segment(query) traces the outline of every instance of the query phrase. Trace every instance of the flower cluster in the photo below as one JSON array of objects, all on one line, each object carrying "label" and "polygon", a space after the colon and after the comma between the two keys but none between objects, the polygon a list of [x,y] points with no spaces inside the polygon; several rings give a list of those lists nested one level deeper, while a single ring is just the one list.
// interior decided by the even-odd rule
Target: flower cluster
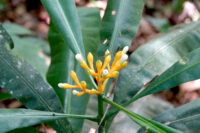
[{"label": "flower cluster", "polygon": [[87,83],[84,81],[79,82],[78,78],[75,72],[73,71],[71,71],[71,77],[74,81],[76,84],[77,85],[73,85],[65,83],[60,83],[57,85],[61,88],[68,89],[79,88],[81,91],[74,90],[72,91],[73,95],[77,96],[78,97],[86,93],[93,95],[98,95],[104,93],[104,91],[106,87],[107,81],[108,83],[109,78],[113,78],[118,77],[119,73],[119,71],[123,68],[127,66],[127,63],[128,55],[126,54],[128,50],[128,46],[125,46],[122,51],[118,51],[115,55],[115,57],[111,66],[110,65],[111,59],[111,55],[109,51],[107,50],[105,53],[104,60],[103,64],[101,60],[97,60],[96,63],[96,71],[93,65],[93,55],[90,53],[89,52],[87,58],[88,64],[86,63],[80,54],[77,54],[75,57],[80,64],[80,66],[88,71],[88,74],[92,76],[96,79],[98,88],[97,90],[95,89],[87,89]]}]

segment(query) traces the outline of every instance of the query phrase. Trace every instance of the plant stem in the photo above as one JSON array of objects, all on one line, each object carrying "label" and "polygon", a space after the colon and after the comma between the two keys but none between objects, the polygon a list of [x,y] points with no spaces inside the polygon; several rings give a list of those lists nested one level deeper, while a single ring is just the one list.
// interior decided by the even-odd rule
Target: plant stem
[{"label": "plant stem", "polygon": [[83,119],[86,119],[97,122],[98,120],[99,119],[95,116],[89,115],[81,115],[69,114],[65,114],[55,113],[51,115],[56,116],[66,116],[68,118]]},{"label": "plant stem", "polygon": [[98,129],[98,132],[100,133],[104,133],[104,130],[103,123],[100,123],[102,118],[104,114],[104,102],[101,95],[98,95],[98,124],[101,124]]}]

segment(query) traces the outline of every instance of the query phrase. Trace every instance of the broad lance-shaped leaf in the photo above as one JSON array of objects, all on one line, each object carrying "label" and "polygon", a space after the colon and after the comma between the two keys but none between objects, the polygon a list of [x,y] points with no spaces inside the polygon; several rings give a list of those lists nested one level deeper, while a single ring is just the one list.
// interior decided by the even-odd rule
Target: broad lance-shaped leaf
[{"label": "broad lance-shaped leaf", "polygon": [[40,72],[43,77],[45,77],[45,76],[47,69],[47,64],[46,66],[44,58],[41,58],[39,54],[41,52],[40,49],[41,51],[41,46],[29,40],[24,39],[26,38],[21,38],[17,36],[13,35],[11,35],[11,37],[13,40],[15,47],[16,48],[11,51],[12,53],[13,54],[20,57],[24,59]]},{"label": "broad lance-shaped leaf", "polygon": [[118,79],[117,87],[115,92],[114,101],[121,104],[128,104],[132,101],[129,101],[141,88],[155,77],[158,76],[170,67],[176,62],[188,53],[197,48],[200,47],[200,21],[197,22],[189,24],[165,34],[151,40],[149,42],[142,46],[133,53],[130,57],[128,66],[120,72],[120,75]]},{"label": "broad lance-shaped leaf", "polygon": [[[199,111],[200,105],[200,99],[198,99],[194,101],[177,108],[169,110],[163,113],[162,113],[154,118],[153,120],[160,122],[171,127],[179,130],[184,132],[185,133],[197,133],[199,132],[200,122],[200,109]],[[141,129],[139,132],[139,133],[143,133]]]},{"label": "broad lance-shaped leaf", "polygon": [[145,0],[109,0],[108,3],[105,14],[102,21],[101,30],[101,44],[98,50],[98,56],[102,57],[107,49],[108,49],[114,54],[118,47],[119,45],[122,49],[125,46],[130,46],[134,36],[136,34],[140,21],[142,14],[143,9],[145,2]]},{"label": "broad lance-shaped leaf", "polygon": [[14,49],[10,52],[24,59],[28,62],[34,67],[41,73],[44,78],[47,70],[47,66],[44,59],[38,54],[42,53],[41,48],[48,43],[38,38],[30,37],[33,33],[27,29],[23,27],[16,24],[10,23],[4,23],[3,26],[9,34],[12,39],[15,46],[15,49]]},{"label": "broad lance-shaped leaf", "polygon": [[[82,34],[83,34],[84,45],[86,49],[86,52],[90,52],[94,55],[94,59],[96,58],[97,52],[97,48],[99,44],[100,40],[99,30],[100,20],[100,13],[98,9],[90,8],[79,8],[78,10],[79,16],[81,23]],[[74,96],[72,96],[71,101],[68,103],[72,104],[69,106],[71,107],[67,109],[71,111],[67,113],[80,114],[85,114],[87,107],[89,99],[89,95],[86,94],[78,98]],[[75,69],[80,80],[85,80],[87,83],[88,88],[93,88],[93,84],[88,76],[88,73],[81,67],[80,66],[78,62],[77,63],[76,61],[74,70]],[[74,132],[77,133],[81,133],[82,128],[84,120],[82,119],[73,119],[70,121]]]},{"label": "broad lance-shaped leaf", "polygon": [[80,25],[74,0],[41,0],[41,1],[48,12],[53,22],[58,29],[58,30],[61,34],[64,40],[69,46],[73,52],[75,54],[80,53],[84,57],[85,54],[83,42],[82,38]]},{"label": "broad lance-shaped leaf", "polygon": [[94,61],[96,60],[97,56],[97,50],[100,43],[100,24],[101,20],[100,17],[100,13],[99,9],[93,8],[85,8],[81,7],[83,8],[78,8],[78,13],[81,25],[82,34],[85,48],[85,51],[86,55],[90,52],[92,53],[94,57]]},{"label": "broad lance-shaped leaf", "polygon": [[[146,84],[150,81],[155,77],[156,77],[162,73],[170,67],[177,61],[188,53],[197,48],[200,47],[199,40],[200,42],[200,22],[196,22],[187,25],[176,27],[172,31],[151,40],[142,46],[138,49],[130,56],[128,66],[120,72],[114,97],[115,102],[120,104],[127,105],[131,103],[130,99]],[[110,114],[116,114],[116,109],[112,110]]]},{"label": "broad lance-shaped leaf", "polygon": [[48,35],[48,39],[50,44],[51,54],[51,62],[50,66],[48,70],[47,77],[48,82],[51,84],[59,97],[62,104],[64,107],[64,104],[66,96],[67,91],[58,87],[58,83],[63,82],[69,82],[70,76],[70,70],[73,69],[74,63],[74,55],[66,44],[53,23],[51,23]]},{"label": "broad lance-shaped leaf", "polygon": [[108,98],[104,97],[103,96],[103,100],[108,103],[114,106],[119,109],[119,110],[123,112],[129,117],[136,123],[147,130],[153,133],[183,133],[177,130],[160,123],[153,120],[149,120],[149,119],[135,113],[118,104],[117,104],[114,102],[109,100]]},{"label": "broad lance-shaped leaf", "polygon": [[60,113],[50,112],[40,111],[36,110],[24,109],[0,109],[0,126],[1,124],[0,133],[12,130],[17,128],[21,128],[34,125],[41,123],[48,122],[48,121],[52,121],[64,118],[77,118],[81,119],[85,118],[89,119],[93,119],[93,116],[89,116],[73,115]]},{"label": "broad lance-shaped leaf", "polygon": [[[6,90],[15,98],[22,102],[27,108],[40,110],[56,112],[62,112],[63,109],[60,103],[59,99],[51,86],[44,81],[44,80],[36,70],[32,68],[33,67],[25,62],[25,61],[13,56],[9,52],[6,47],[6,45],[10,43],[9,37],[1,25],[0,30],[1,31],[0,42],[0,87]],[[55,129],[59,132],[71,132],[69,122],[66,120],[56,120],[53,125]]]},{"label": "broad lance-shaped leaf", "polygon": [[[88,88],[92,88],[90,79],[87,79],[88,75],[80,66],[79,63],[75,62],[74,59],[74,55],[69,48],[67,43],[64,40],[57,30],[55,26],[51,22],[49,34],[49,39],[51,50],[51,64],[48,71],[47,75],[47,79],[49,83],[53,86],[60,99],[62,104],[64,107],[64,112],[69,113],[81,114],[85,114],[86,109],[88,103],[89,95],[84,95],[78,98],[73,96],[71,93],[71,90],[65,90],[58,87],[58,83],[62,82],[71,83],[70,71],[75,70],[77,74],[80,81],[83,80],[87,80],[88,86]],[[100,19],[99,14],[99,10],[95,9],[87,8],[80,8],[79,10],[78,8],[79,16],[81,21],[81,25],[85,46],[89,52],[90,49],[94,56],[96,55],[96,49],[99,43],[99,25]],[[83,120],[79,119],[72,119],[71,121],[73,130],[77,133],[81,131]]]},{"label": "broad lance-shaped leaf", "polygon": [[200,78],[200,73],[198,72],[200,69],[200,48],[198,48],[190,53],[186,56],[181,59],[175,64],[163,73],[146,88],[140,92],[131,99],[133,101],[147,95],[162,91],[176,86],[182,83],[184,83],[190,81],[195,80]]},{"label": "broad lance-shaped leaf", "polygon": [[27,29],[21,26],[14,23],[7,22],[9,23],[4,23],[3,26],[9,34],[18,35],[33,35],[34,33]]}]

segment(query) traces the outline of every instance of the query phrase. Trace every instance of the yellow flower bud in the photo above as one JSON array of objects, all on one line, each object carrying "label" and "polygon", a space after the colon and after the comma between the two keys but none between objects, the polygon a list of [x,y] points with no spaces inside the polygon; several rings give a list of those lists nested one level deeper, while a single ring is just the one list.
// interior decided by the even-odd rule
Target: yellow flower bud
[{"label": "yellow flower bud", "polygon": [[93,63],[93,57],[92,53],[89,52],[87,58],[89,65],[92,70],[94,70]]},{"label": "yellow flower bud", "polygon": [[82,87],[81,86],[77,77],[76,73],[73,71],[71,71],[71,77],[78,86],[78,87]]},{"label": "yellow flower bud", "polygon": [[115,58],[113,62],[112,67],[120,60],[123,54],[123,52],[122,51],[118,51],[115,56]]},{"label": "yellow flower bud", "polygon": [[74,88],[78,88],[78,86],[76,85],[72,85],[65,83],[60,83],[57,85],[61,88],[67,89]]},{"label": "yellow flower bud", "polygon": [[114,71],[112,74],[112,77],[115,78],[119,76],[119,72],[118,71]]},{"label": "yellow flower bud", "polygon": [[108,49],[107,49],[105,53],[105,55],[108,55],[110,53]]},{"label": "yellow flower bud", "polygon": [[97,75],[94,70],[89,69],[91,70],[88,71],[89,75],[94,76],[96,76]]},{"label": "yellow flower bud", "polygon": [[82,87],[82,88],[85,92],[86,86],[87,88],[87,83],[85,81],[81,81],[81,83],[80,83]]},{"label": "yellow flower bud", "polygon": [[102,62],[99,60],[97,60],[96,63],[97,71],[100,72],[102,66]]},{"label": "yellow flower bud", "polygon": [[127,61],[124,61],[121,66],[121,69],[126,67],[128,63]]},{"label": "yellow flower bud", "polygon": [[87,65],[85,61],[81,61],[80,64],[81,67],[89,71],[90,69]]},{"label": "yellow flower bud", "polygon": [[85,92],[81,92],[74,90],[73,89],[72,94],[75,95],[77,97],[79,97],[83,95],[84,93]]},{"label": "yellow flower bud", "polygon": [[101,90],[100,88],[101,92],[102,93],[103,93],[107,84],[107,83],[109,79],[106,79],[103,83]]}]

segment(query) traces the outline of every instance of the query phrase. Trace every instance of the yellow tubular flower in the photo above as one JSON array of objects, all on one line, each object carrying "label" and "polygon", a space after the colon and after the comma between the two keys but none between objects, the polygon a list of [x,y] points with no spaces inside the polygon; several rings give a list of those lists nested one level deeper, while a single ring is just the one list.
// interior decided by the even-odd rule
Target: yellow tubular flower
[{"label": "yellow tubular flower", "polygon": [[129,49],[128,46],[124,47],[122,51],[118,51],[115,55],[115,58],[110,68],[111,56],[109,50],[106,50],[105,55],[104,63],[102,64],[103,63],[99,60],[96,61],[96,72],[93,65],[93,57],[92,53],[88,53],[87,59],[89,66],[87,64],[83,59],[81,55],[82,54],[77,54],[75,57],[80,64],[80,66],[88,71],[88,74],[92,76],[96,79],[98,88],[97,89],[87,89],[87,83],[84,81],[79,82],[78,78],[75,72],[73,71],[71,71],[71,77],[74,81],[76,84],[77,85],[72,85],[65,83],[60,83],[57,85],[61,88],[67,89],[71,89],[76,88],[82,90],[80,91],[74,90],[72,91],[73,95],[77,96],[77,97],[81,96],[86,93],[92,95],[99,95],[104,93],[106,86],[108,82],[109,78],[115,78],[119,76],[119,71],[123,68],[127,66],[127,63],[128,55],[126,54]]},{"label": "yellow tubular flower", "polygon": [[60,83],[57,85],[61,88],[67,89],[74,88],[78,88],[78,86],[76,85],[72,85],[65,83]]},{"label": "yellow tubular flower", "polygon": [[109,63],[110,63],[111,59],[111,55],[109,55],[105,57],[104,63],[102,68],[101,69],[102,72]]},{"label": "yellow tubular flower", "polygon": [[76,74],[74,71],[71,71],[71,77],[78,86],[79,87],[81,87],[81,84],[80,84]]},{"label": "yellow tubular flower", "polygon": [[80,62],[80,66],[85,69],[89,71],[90,69],[87,65],[85,61],[81,61],[83,62]]},{"label": "yellow tubular flower", "polygon": [[102,87],[100,91],[102,94],[104,91],[106,86],[109,79],[106,79],[103,83]]},{"label": "yellow tubular flower", "polygon": [[123,54],[123,52],[122,51],[118,51],[115,56],[112,66],[113,67],[121,58]]},{"label": "yellow tubular flower", "polygon": [[94,71],[93,62],[93,56],[89,51],[87,58],[90,68]]},{"label": "yellow tubular flower", "polygon": [[84,92],[86,91],[87,83],[85,81],[81,81],[81,85]]},{"label": "yellow tubular flower", "polygon": [[96,65],[98,74],[101,70],[102,64],[102,62],[100,60],[97,60]]},{"label": "yellow tubular flower", "polygon": [[73,89],[72,94],[75,95],[77,97],[79,97],[83,95],[84,93],[85,92],[81,92],[74,90]]}]

